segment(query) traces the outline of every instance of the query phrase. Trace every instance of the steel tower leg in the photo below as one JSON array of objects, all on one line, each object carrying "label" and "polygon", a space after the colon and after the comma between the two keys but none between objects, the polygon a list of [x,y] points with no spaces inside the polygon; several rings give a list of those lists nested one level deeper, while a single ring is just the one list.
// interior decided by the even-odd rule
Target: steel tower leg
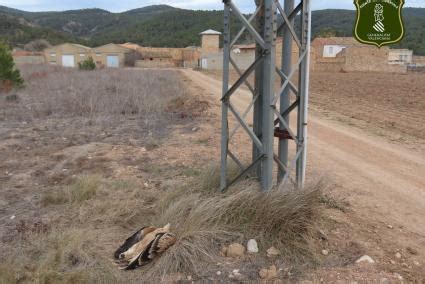
[{"label": "steel tower leg", "polygon": [[[292,36],[288,27],[288,24],[283,28],[282,49],[282,54],[281,69],[284,74],[289,74],[291,70],[292,58],[292,45],[293,43]],[[285,167],[288,167],[288,159],[289,143],[288,139],[279,138],[278,158]],[[280,109],[285,110],[289,108],[290,104],[290,86],[288,85],[284,90],[281,95],[280,102]],[[284,12],[288,18],[294,7],[294,0],[284,0]],[[278,182],[282,181],[286,173],[286,171],[283,167],[279,167],[278,172]],[[283,117],[289,126],[289,113]],[[283,131],[287,129],[281,122],[279,128]],[[294,18],[290,22],[293,27],[294,24]],[[284,84],[285,79],[281,79],[281,84]]]},{"label": "steel tower leg", "polygon": [[299,159],[297,160],[296,173],[296,182],[298,187],[301,188],[305,186],[305,182],[307,155],[307,135],[308,113],[309,85],[309,65],[310,51],[311,29],[311,16],[310,1],[304,0],[301,16],[302,26],[301,50],[305,55],[300,66],[300,78],[299,87],[301,92],[300,101],[298,109],[298,136],[299,144],[297,145],[297,149],[300,153]]},{"label": "steel tower leg", "polygon": [[[220,186],[220,190],[223,191],[227,186],[227,162],[229,139],[228,112],[229,112],[229,98],[222,99],[222,112],[221,135],[221,165]],[[223,49],[223,82],[222,90],[223,94],[226,94],[229,88],[229,71],[230,67],[229,63],[230,57],[230,7],[225,4],[224,13],[224,27],[223,36],[224,40]]]},{"label": "steel tower leg", "polygon": [[273,178],[274,148],[273,150],[274,140],[274,114],[272,102],[272,98],[274,97],[274,83],[276,64],[276,51],[275,47],[276,35],[276,11],[275,0],[264,0],[265,11],[265,15],[264,38],[266,42],[263,69],[263,114],[262,128],[263,140],[263,153],[264,155],[262,163],[263,172],[262,181],[263,190],[268,191],[272,189],[273,183]]},{"label": "steel tower leg", "polygon": [[[255,93],[259,95],[257,99],[254,103],[253,118],[253,128],[254,132],[260,141],[263,141],[262,134],[262,121],[263,117],[262,113],[263,107],[263,63],[261,62],[258,66],[255,71]],[[256,27],[259,32],[260,36],[264,37],[264,18],[265,12],[263,2],[263,0],[256,0],[256,5],[259,10],[258,16],[256,18]],[[253,150],[252,159],[252,163],[256,160],[261,156],[262,152],[253,141],[252,146]],[[262,165],[263,164],[259,163],[255,168],[255,173],[257,178],[261,181],[262,173]],[[255,58],[258,59],[262,57],[263,53],[262,47],[257,43],[256,46],[256,51]]]}]

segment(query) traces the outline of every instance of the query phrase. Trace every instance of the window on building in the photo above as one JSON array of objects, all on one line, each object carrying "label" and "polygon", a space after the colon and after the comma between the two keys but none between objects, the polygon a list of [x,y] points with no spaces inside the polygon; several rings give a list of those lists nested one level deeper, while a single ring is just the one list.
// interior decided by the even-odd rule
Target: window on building
[{"label": "window on building", "polygon": [[86,55],[84,54],[80,54],[80,57],[84,57]]},{"label": "window on building", "polygon": [[56,57],[56,53],[52,52],[54,53],[50,53],[51,58],[52,57]]},{"label": "window on building", "polygon": [[57,61],[50,61],[49,64],[54,65],[58,64],[55,62]]},{"label": "window on building", "polygon": [[333,47],[331,47],[333,46],[329,47],[329,54],[332,55],[334,51]]},{"label": "window on building", "polygon": [[100,57],[101,55],[101,53],[96,53],[96,56]]}]

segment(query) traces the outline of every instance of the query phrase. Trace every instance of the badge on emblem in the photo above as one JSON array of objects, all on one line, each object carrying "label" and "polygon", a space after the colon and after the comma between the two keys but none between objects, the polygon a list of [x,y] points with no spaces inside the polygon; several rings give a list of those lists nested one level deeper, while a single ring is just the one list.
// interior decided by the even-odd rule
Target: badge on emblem
[{"label": "badge on emblem", "polygon": [[404,0],[354,0],[357,10],[357,18],[354,32],[356,39],[362,43],[374,45],[380,47],[384,45],[397,43],[404,37],[404,26],[401,12],[404,4]]}]

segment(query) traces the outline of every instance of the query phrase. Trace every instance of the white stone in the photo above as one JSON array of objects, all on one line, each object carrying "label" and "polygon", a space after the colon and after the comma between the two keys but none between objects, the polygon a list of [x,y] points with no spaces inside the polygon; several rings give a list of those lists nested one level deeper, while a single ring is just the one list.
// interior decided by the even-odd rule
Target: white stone
[{"label": "white stone", "polygon": [[395,256],[397,259],[401,259],[402,256],[401,253],[397,252],[395,255]]},{"label": "white stone", "polygon": [[325,249],[323,249],[322,252],[323,255],[326,256],[329,254],[329,251]]},{"label": "white stone", "polygon": [[371,256],[365,255],[361,257],[357,260],[356,259],[356,263],[360,263],[365,262],[372,264],[376,262],[370,257]]},{"label": "white stone", "polygon": [[413,264],[416,266],[420,266],[420,263],[418,261],[414,261]]},{"label": "white stone", "polygon": [[13,220],[17,217],[14,215],[13,215],[9,218],[12,220]]},{"label": "white stone", "polygon": [[217,270],[216,275],[220,276],[222,273],[221,271],[218,271]]},{"label": "white stone", "polygon": [[255,239],[250,239],[247,244],[247,252],[250,253],[257,253],[259,252],[258,245]]}]

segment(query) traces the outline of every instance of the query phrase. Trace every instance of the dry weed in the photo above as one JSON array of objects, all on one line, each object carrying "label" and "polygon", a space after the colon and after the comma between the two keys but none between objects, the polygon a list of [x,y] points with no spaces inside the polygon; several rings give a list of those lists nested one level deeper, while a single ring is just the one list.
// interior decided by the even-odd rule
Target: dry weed
[{"label": "dry weed", "polygon": [[50,191],[44,194],[42,198],[42,204],[45,206],[52,204],[77,203],[81,203],[92,198],[96,193],[99,188],[101,178],[98,176],[83,176],[78,178],[74,183],[62,189],[54,191]]},{"label": "dry weed", "polygon": [[209,168],[199,179],[197,183],[192,183],[195,187],[169,192],[159,202],[159,211],[150,222],[159,225],[171,223],[173,232],[178,236],[178,242],[158,260],[149,270],[149,275],[163,276],[170,273],[181,272],[197,275],[207,264],[217,260],[221,245],[237,240],[245,240],[251,238],[256,238],[263,250],[272,245],[281,249],[286,260],[296,263],[313,262],[314,258],[313,248],[310,243],[315,221],[319,216],[321,184],[302,190],[288,190],[284,192],[273,191],[265,193],[248,180],[240,183],[228,193],[224,194],[217,193],[217,174]]}]

